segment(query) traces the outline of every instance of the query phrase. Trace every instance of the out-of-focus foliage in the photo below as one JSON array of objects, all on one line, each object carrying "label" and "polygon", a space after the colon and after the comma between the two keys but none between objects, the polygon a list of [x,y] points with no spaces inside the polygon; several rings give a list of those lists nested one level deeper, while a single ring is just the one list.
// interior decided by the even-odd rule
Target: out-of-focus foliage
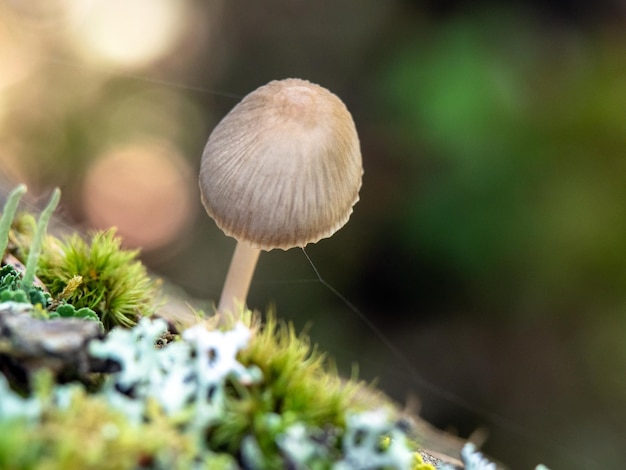
[{"label": "out-of-focus foliage", "polygon": [[517,16],[493,14],[453,20],[426,41],[409,44],[397,54],[385,74],[385,87],[397,117],[393,123],[403,138],[405,153],[416,154],[425,149],[430,155],[416,159],[416,164],[428,159],[431,166],[403,208],[411,219],[403,229],[408,244],[420,243],[424,250],[434,250],[478,282],[503,268],[517,273],[517,284],[501,286],[507,299],[512,294],[562,302],[570,300],[571,289],[609,288],[616,299],[625,300],[626,293],[619,288],[626,279],[626,255],[622,250],[626,234],[626,179],[623,172],[626,129],[622,111],[626,110],[625,66],[612,65],[614,44],[595,38],[592,44],[580,44],[580,39],[547,32],[548,50],[531,26]]},{"label": "out-of-focus foliage", "polygon": [[350,223],[330,240],[306,249],[322,276],[385,334],[406,360],[401,362],[353,312],[321,283],[300,251],[263,254],[251,292],[250,305],[262,308],[274,301],[279,316],[312,323],[311,336],[336,357],[342,371],[358,360],[364,378],[379,376],[381,385],[400,401],[414,393],[421,398],[423,415],[442,427],[454,426],[464,435],[480,426],[490,431],[485,452],[525,469],[541,461],[554,468],[614,467],[621,462],[626,419],[626,229],[626,60],[626,14],[621,1],[579,2],[437,2],[368,0],[181,2],[165,16],[161,5],[129,11],[126,2],[56,0],[48,9],[40,2],[0,4],[0,165],[7,178],[28,184],[32,192],[62,185],[65,216],[81,227],[107,228],[115,224],[130,247],[143,247],[145,261],[196,297],[217,299],[232,246],[201,211],[195,178],[202,149],[213,126],[245,93],[273,78],[302,77],[330,88],[349,105],[360,133],[365,167],[364,187]]}]

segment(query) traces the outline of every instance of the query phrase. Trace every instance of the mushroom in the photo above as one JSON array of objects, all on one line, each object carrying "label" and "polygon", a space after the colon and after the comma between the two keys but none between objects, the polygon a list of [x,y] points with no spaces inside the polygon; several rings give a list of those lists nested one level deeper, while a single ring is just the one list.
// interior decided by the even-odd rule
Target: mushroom
[{"label": "mushroom", "polygon": [[349,111],[338,97],[323,87],[301,79],[286,79],[271,82],[250,93],[227,114],[211,133],[203,154],[199,179],[202,202],[207,212],[226,235],[236,238],[237,244],[218,306],[218,314],[234,313],[237,306],[245,303],[249,287],[260,251],[301,247],[331,236],[347,222],[357,200],[363,173],[359,141],[354,122]]}]

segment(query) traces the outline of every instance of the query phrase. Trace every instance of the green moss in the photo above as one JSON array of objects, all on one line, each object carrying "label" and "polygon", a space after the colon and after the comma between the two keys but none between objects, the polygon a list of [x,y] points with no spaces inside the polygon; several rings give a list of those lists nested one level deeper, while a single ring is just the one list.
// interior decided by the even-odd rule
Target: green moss
[{"label": "green moss", "polygon": [[[115,230],[94,233],[90,241],[86,241],[76,233],[61,241],[55,241],[56,249],[42,253],[40,264],[39,277],[48,288],[53,297],[61,297],[66,302],[73,305],[76,309],[89,308],[97,314],[107,330],[117,325],[128,327],[135,325],[140,317],[152,314],[155,305],[156,285],[148,276],[145,268],[137,259],[138,251],[121,249],[121,239],[115,235]],[[76,276],[81,277],[81,282],[76,285]]]},{"label": "green moss", "polygon": [[305,334],[298,335],[292,324],[279,321],[270,313],[263,325],[256,321],[256,331],[252,338],[249,347],[242,351],[240,359],[244,365],[254,364],[261,368],[264,378],[263,388],[267,387],[271,388],[271,396],[263,398],[270,410],[277,413],[297,414],[307,424],[320,425],[325,424],[342,425],[344,412],[349,406],[355,409],[364,408],[372,404],[371,396],[366,398],[362,392],[367,388],[365,384],[341,379],[336,372],[333,362],[310,343],[309,337]]},{"label": "green moss", "polygon": [[25,420],[9,420],[5,421],[0,421],[0,468],[8,470],[35,470],[37,467],[41,450],[38,444],[32,440],[33,433],[31,428]]},{"label": "green moss", "polygon": [[[127,327],[134,326],[140,317],[152,314],[156,305],[157,285],[149,276],[145,268],[137,259],[138,251],[121,249],[121,241],[112,230],[96,233],[87,241],[75,234],[63,240],[48,235],[45,239],[43,250],[39,257],[37,276],[50,293],[45,292],[35,285],[24,290],[21,274],[10,266],[4,266],[0,274],[0,300],[20,300],[35,304],[40,303],[44,309],[49,308],[53,313],[60,306],[68,304],[74,306],[75,317],[96,319],[83,308],[94,312],[107,330],[117,325]],[[30,244],[34,237],[36,225],[34,217],[29,214],[21,214],[15,221],[9,239],[15,256],[21,261],[30,256]],[[68,317],[69,310],[63,310],[58,316]]]},{"label": "green moss", "polygon": [[211,430],[208,436],[212,447],[237,454],[245,445],[245,439],[250,437],[254,439],[255,452],[260,453],[267,461],[268,468],[275,466],[280,459],[277,447],[277,438],[296,422],[309,427],[334,432],[344,427],[347,410],[359,411],[373,406],[380,406],[383,402],[380,396],[362,382],[344,380],[339,377],[331,361],[314,347],[306,335],[297,335],[292,324],[276,321],[274,314],[269,314],[265,323],[261,324],[258,315],[248,312],[241,317],[254,331],[248,347],[239,353],[239,359],[243,365],[260,367],[263,377],[261,382],[244,387],[231,384],[226,405],[226,418]]},{"label": "green moss", "polygon": [[177,431],[171,423],[155,413],[148,424],[133,424],[121,413],[97,396],[89,396],[77,387],[74,391],[70,407],[50,407],[36,426],[25,420],[0,421],[0,468],[19,470],[35,469],[42,470],[62,468],[66,470],[109,469],[131,469],[143,467],[180,469],[190,468],[192,457],[198,453],[193,440]]},{"label": "green moss", "polygon": [[[46,234],[46,227],[60,196],[60,192],[55,190],[50,202],[37,222],[31,214],[20,214],[13,220],[12,229],[7,235],[6,228],[24,188],[18,187],[13,193],[0,221],[0,246],[7,243],[11,251],[26,267],[23,273],[15,279],[18,283],[10,289],[11,292],[22,289],[33,304],[41,303],[43,307],[54,311],[59,305],[71,304],[77,317],[89,317],[85,308],[95,312],[107,331],[117,325],[128,327],[135,325],[140,317],[152,314],[155,306],[156,285],[149,277],[145,268],[137,259],[138,251],[121,249],[121,238],[116,237],[114,230],[94,232],[88,241],[76,233],[62,240]],[[52,302],[48,305],[48,297],[42,297],[42,290],[32,286],[36,275],[49,291]],[[66,308],[65,313],[72,313]]]}]

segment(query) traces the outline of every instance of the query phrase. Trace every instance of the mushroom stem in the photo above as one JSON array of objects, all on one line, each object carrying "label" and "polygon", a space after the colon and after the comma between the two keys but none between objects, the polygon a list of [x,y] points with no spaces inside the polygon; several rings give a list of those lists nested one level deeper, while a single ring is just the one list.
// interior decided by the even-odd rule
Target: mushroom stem
[{"label": "mushroom stem", "polygon": [[235,313],[238,306],[238,302],[245,304],[251,281],[260,252],[260,250],[238,241],[237,243],[222,292],[217,311],[220,316],[227,312]]}]

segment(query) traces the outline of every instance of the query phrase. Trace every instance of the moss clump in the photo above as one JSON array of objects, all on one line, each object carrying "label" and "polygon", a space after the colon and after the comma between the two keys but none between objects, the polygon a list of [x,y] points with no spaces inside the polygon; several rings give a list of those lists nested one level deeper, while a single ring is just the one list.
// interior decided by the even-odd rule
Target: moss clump
[{"label": "moss clump", "polygon": [[[54,298],[59,297],[79,310],[86,307],[96,312],[107,331],[115,326],[133,327],[142,316],[150,315],[154,310],[156,290],[155,282],[148,276],[145,267],[137,260],[138,250],[125,250],[121,248],[121,239],[115,235],[115,230],[94,233],[88,242],[76,233],[55,243],[55,250],[47,250],[41,256],[38,276],[47,287]],[[81,277],[81,282],[76,285],[77,276]],[[73,288],[68,290],[67,286],[73,284]]]},{"label": "moss clump", "polygon": [[[138,250],[126,250],[121,248],[121,239],[115,235],[115,229],[93,232],[87,240],[76,234],[60,239],[45,233],[31,214],[25,213],[18,215],[13,222],[12,229],[8,235],[8,244],[10,252],[22,263],[29,259],[27,266],[49,290],[50,303],[42,306],[54,312],[58,305],[71,304],[77,313],[86,307],[95,312],[107,331],[116,326],[131,327],[135,325],[140,317],[153,314],[157,289],[156,282],[149,277],[145,268],[138,259]],[[38,238],[43,246],[41,254],[35,259],[31,259],[31,247]],[[30,285],[27,294],[32,297],[31,291],[35,289]],[[26,289],[22,280],[18,287]]]},{"label": "moss clump", "polygon": [[319,436],[320,440],[328,439],[324,451],[328,454],[340,454],[337,444],[331,437],[345,426],[346,410],[357,412],[373,406],[391,406],[364,383],[344,380],[339,377],[331,361],[314,347],[306,335],[297,335],[292,324],[277,321],[272,313],[262,325],[258,315],[248,312],[242,315],[242,319],[254,332],[247,347],[239,353],[238,358],[243,365],[258,367],[262,374],[262,380],[245,387],[230,386],[225,408],[226,418],[211,430],[208,436],[212,448],[218,449],[237,454],[254,444],[257,459],[264,459],[269,469],[283,461],[276,442],[295,424],[305,426],[310,432]]},{"label": "moss clump", "polygon": [[276,320],[275,314],[269,313],[264,324],[252,313],[251,325],[256,331],[248,348],[241,352],[240,359],[244,365],[255,364],[262,370],[264,379],[263,387],[270,387],[271,395],[265,394],[262,399],[269,410],[279,413],[294,413],[307,423],[317,425],[328,424],[343,425],[343,416],[348,406],[355,410],[371,407],[374,402],[381,404],[380,397],[364,384],[354,381],[348,381],[339,377],[333,363],[311,343],[307,334],[296,334],[293,324]]}]

